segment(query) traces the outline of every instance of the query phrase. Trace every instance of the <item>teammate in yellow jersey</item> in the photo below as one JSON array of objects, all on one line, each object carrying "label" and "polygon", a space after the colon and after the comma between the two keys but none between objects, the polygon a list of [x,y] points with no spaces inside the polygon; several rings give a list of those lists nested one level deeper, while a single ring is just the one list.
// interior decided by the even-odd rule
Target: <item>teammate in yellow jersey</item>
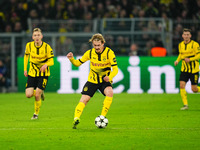
[{"label": "teammate in yellow jersey", "polygon": [[[79,123],[80,121],[80,117],[82,113],[84,108],[96,91],[99,89],[104,96],[106,96],[104,100],[101,115],[106,116],[107,113],[111,105],[113,99],[113,95],[112,82],[113,77],[117,75],[118,71],[117,63],[115,55],[113,51],[109,48],[104,46],[105,41],[104,37],[100,34],[99,33],[93,35],[89,42],[91,42],[93,46],[93,48],[85,52],[83,56],[79,59],[75,60],[73,56],[73,53],[71,52],[67,54],[67,58],[71,61],[72,64],[78,67],[88,60],[90,60],[90,70],[88,78],[88,80],[85,84],[81,92],[82,96],[78,104],[75,109],[74,119],[73,124],[73,128],[76,129],[76,127]],[[111,70],[112,67],[112,72]]]},{"label": "teammate in yellow jersey", "polygon": [[[46,43],[42,41],[43,36],[41,30],[42,29],[36,28],[33,30],[32,37],[33,41],[26,44],[26,46],[24,58],[24,76],[28,78],[26,86],[26,92],[25,90],[26,96],[27,98],[31,98],[33,95],[35,98],[34,106],[35,110],[33,117],[30,119],[38,119],[38,115],[40,110],[41,104],[41,99],[44,100],[44,91],[46,87],[48,79],[48,76],[50,76],[50,66],[54,65],[54,61],[53,58],[54,56],[52,48]],[[30,64],[29,66],[29,70],[28,74],[27,71],[28,59]]]},{"label": "teammate in yellow jersey", "polygon": [[179,42],[179,54],[177,59],[174,63],[175,66],[182,60],[181,72],[179,82],[180,80],[180,93],[183,103],[184,106],[180,109],[182,110],[186,110],[188,109],[188,105],[187,94],[185,88],[186,84],[190,78],[191,84],[191,88],[194,93],[200,92],[200,87],[198,86],[199,72],[199,66],[200,52],[200,48],[198,43],[192,40],[191,39],[191,30],[189,29],[184,29],[183,32],[182,36],[183,40],[180,44]]}]

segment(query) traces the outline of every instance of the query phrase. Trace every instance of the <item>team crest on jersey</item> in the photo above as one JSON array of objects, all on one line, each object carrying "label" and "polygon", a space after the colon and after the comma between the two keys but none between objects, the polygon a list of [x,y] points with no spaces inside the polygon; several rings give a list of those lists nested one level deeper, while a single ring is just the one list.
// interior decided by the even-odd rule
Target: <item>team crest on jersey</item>
[{"label": "team crest on jersey", "polygon": [[104,55],[103,59],[104,63],[106,61],[106,57]]},{"label": "team crest on jersey", "polygon": [[82,90],[87,91],[88,91],[88,87],[86,87]]}]

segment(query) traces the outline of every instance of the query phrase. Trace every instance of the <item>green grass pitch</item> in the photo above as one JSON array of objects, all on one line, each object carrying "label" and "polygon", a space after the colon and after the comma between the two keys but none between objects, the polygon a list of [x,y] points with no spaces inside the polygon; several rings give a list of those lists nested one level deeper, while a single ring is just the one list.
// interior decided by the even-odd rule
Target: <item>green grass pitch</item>
[{"label": "green grass pitch", "polygon": [[94,119],[100,114],[104,97],[100,93],[96,93],[85,108],[81,117],[81,121],[77,128],[78,129],[72,129],[72,125],[74,110],[81,96],[80,94],[68,94],[46,93],[46,98],[42,105],[38,120],[31,120],[34,110],[33,106],[34,98],[29,99],[25,97],[24,93],[12,93],[8,94],[0,94],[0,150],[73,150],[78,149],[83,150],[87,149],[90,150],[101,149],[110,150],[160,150],[164,149],[169,150],[195,150],[200,149],[200,99],[198,94],[188,94],[189,110],[181,112],[182,102],[179,94],[131,94],[123,93],[114,95],[113,102],[107,116],[109,123],[106,129],[98,129],[94,124]]}]

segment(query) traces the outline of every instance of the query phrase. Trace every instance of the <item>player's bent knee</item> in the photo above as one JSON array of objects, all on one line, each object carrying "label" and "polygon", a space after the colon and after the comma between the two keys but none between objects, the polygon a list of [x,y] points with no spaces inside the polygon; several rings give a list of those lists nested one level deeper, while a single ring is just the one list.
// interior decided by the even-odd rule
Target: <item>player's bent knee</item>
[{"label": "player's bent knee", "polygon": [[107,87],[104,91],[104,93],[106,96],[113,97],[113,89],[111,87]]},{"label": "player's bent knee", "polygon": [[114,91],[110,90],[106,93],[106,96],[113,97],[113,92]]},{"label": "player's bent knee", "polygon": [[192,91],[195,93],[199,92],[198,91],[198,89],[196,88],[192,88]]},{"label": "player's bent knee", "polygon": [[110,93],[106,96],[113,97],[113,91],[112,93]]},{"label": "player's bent knee", "polygon": [[26,93],[26,97],[29,98],[30,98],[34,95],[30,93]]},{"label": "player's bent knee", "polygon": [[183,89],[185,88],[185,85],[181,84],[180,83],[180,88]]}]

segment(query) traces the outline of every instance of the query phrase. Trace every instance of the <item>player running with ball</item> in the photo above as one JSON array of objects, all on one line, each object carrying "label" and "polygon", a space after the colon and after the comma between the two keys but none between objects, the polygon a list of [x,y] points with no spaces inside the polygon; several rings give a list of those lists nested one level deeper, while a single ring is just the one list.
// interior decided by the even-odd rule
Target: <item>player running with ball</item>
[{"label": "player running with ball", "polygon": [[[99,89],[104,96],[106,96],[103,103],[103,106],[101,114],[102,116],[106,116],[107,113],[111,105],[113,98],[113,96],[112,79],[117,75],[118,71],[117,63],[115,55],[113,51],[109,48],[104,46],[105,41],[104,37],[100,34],[99,33],[93,35],[89,42],[91,42],[93,46],[93,48],[89,50],[87,50],[81,58],[77,60],[74,59],[73,54],[72,52],[71,52],[67,54],[67,58],[71,61],[72,64],[78,67],[87,61],[90,60],[90,70],[88,78],[88,80],[85,84],[83,88],[81,93],[82,95],[80,100],[78,104],[75,109],[73,128],[76,129],[76,127],[80,122],[80,117],[82,113],[84,108],[96,91]],[[111,70],[112,67],[112,72]]]}]

